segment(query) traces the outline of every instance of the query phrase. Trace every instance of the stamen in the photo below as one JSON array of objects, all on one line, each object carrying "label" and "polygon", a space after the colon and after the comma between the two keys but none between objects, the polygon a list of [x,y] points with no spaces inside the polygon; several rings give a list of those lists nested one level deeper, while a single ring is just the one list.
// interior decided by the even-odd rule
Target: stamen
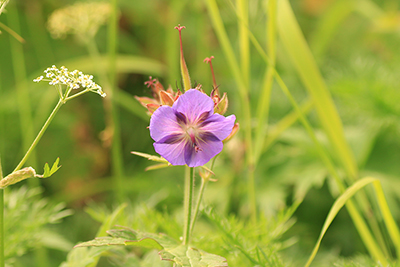
[{"label": "stamen", "polygon": [[152,76],[149,76],[149,81],[147,81],[144,83],[148,88],[152,87],[152,88],[154,87],[157,80],[152,78]]},{"label": "stamen", "polygon": [[211,60],[214,59],[214,56],[209,57],[205,58],[203,62],[209,63],[210,65],[213,81],[213,93],[215,90],[215,92],[218,96],[218,86],[217,86],[214,72]]}]

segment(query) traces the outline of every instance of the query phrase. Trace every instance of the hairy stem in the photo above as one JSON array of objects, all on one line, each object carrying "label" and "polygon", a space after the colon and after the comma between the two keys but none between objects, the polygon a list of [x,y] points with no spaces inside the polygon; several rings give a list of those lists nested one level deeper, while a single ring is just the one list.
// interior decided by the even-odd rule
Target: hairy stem
[{"label": "hairy stem", "polygon": [[184,204],[184,220],[185,218],[184,227],[183,245],[188,245],[190,241],[190,235],[192,211],[193,196],[194,178],[194,169],[196,168],[186,167],[185,174],[185,183]]}]

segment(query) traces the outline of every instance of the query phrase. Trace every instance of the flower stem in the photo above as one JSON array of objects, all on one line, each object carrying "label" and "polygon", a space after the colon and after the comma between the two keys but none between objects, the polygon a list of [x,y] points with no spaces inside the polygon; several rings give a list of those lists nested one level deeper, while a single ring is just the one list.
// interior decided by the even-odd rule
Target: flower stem
[{"label": "flower stem", "polygon": [[60,99],[57,104],[48,118],[40,131],[31,145],[23,158],[14,170],[13,172],[14,172],[22,168],[22,167],[27,160],[46,130],[49,125],[55,116],[58,111],[64,103],[61,99]]},{"label": "flower stem", "polygon": [[185,218],[184,229],[183,244],[188,246],[190,239],[191,220],[192,214],[193,191],[194,183],[194,169],[196,168],[186,167],[185,174],[185,183],[184,204],[184,214]]},{"label": "flower stem", "polygon": [[190,233],[192,233],[198,213],[199,209],[201,203],[205,188],[209,180],[201,179],[202,180],[200,189],[196,205],[193,215],[193,220],[191,221],[190,228]]},{"label": "flower stem", "polygon": [[[190,233],[192,233],[197,217],[199,209],[204,193],[206,185],[208,184],[209,178],[207,179],[202,178],[202,181],[196,205],[193,216],[193,220],[191,222],[190,229]],[[212,160],[211,167],[210,169],[213,170],[214,165],[215,161],[218,156],[217,154]],[[211,66],[211,61],[210,64]]]}]

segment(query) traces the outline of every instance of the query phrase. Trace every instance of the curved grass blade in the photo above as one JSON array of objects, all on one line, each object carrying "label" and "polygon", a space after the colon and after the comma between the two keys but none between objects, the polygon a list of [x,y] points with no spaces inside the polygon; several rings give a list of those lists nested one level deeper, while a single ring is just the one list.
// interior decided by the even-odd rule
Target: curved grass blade
[{"label": "curved grass blade", "polygon": [[[377,179],[368,177],[357,181],[350,187],[335,201],[330,210],[324,224],[316,244],[305,266],[306,267],[310,266],[317,253],[320,246],[321,241],[332,222],[338,213],[341,209],[352,196],[361,189],[367,185],[377,181]],[[381,258],[380,261],[385,267],[388,264],[385,258]]]}]

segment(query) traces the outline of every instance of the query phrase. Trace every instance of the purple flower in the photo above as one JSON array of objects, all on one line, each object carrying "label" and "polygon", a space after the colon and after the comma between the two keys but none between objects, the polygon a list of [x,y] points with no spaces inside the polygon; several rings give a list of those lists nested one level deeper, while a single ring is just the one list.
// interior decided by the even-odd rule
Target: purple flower
[{"label": "purple flower", "polygon": [[209,96],[195,89],[191,89],[182,94],[172,106],[160,106],[153,114],[150,121],[150,135],[155,141],[154,145],[155,151],[167,160],[173,165],[183,165],[187,164],[190,168],[204,165],[212,158],[222,151],[223,145],[222,141],[230,134],[234,125],[236,117],[233,115],[226,117],[219,114],[214,114],[214,102]]}]

